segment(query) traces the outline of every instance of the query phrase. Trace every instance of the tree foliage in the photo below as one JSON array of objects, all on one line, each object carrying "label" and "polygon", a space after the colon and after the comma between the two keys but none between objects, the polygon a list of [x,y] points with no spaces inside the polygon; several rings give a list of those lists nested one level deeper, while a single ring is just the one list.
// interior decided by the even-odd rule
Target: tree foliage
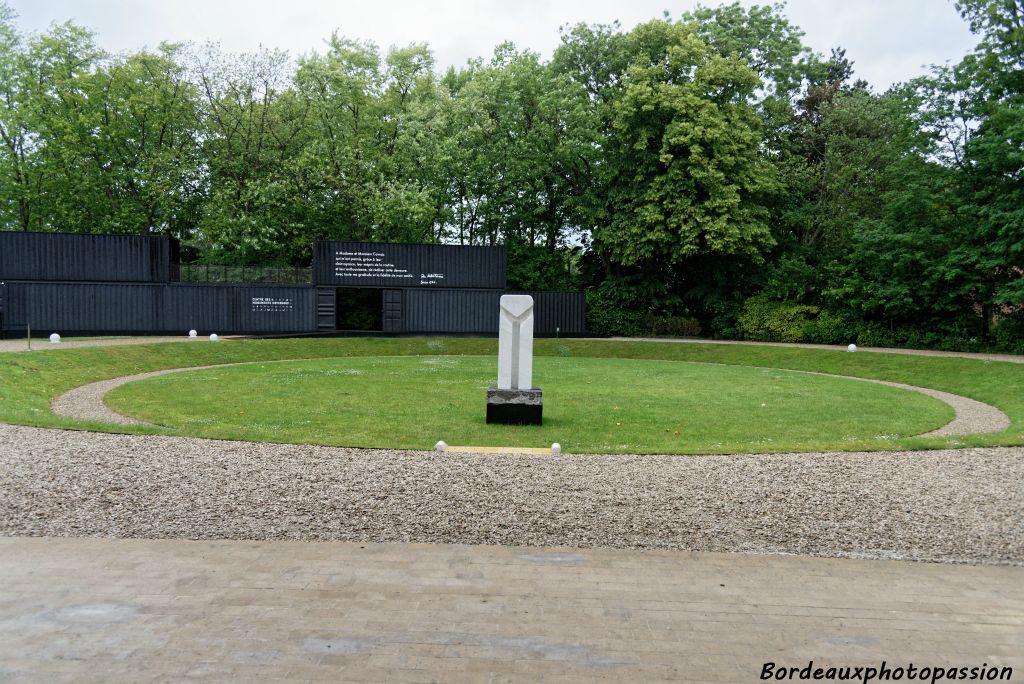
[{"label": "tree foliage", "polygon": [[781,5],[725,4],[662,17],[625,30],[619,24],[566,26],[551,59],[505,42],[491,54],[438,74],[429,45],[413,44],[382,51],[374,44],[333,33],[322,48],[297,59],[275,50],[229,55],[215,46],[171,45],[119,55],[106,53],[88,29],[65,22],[33,36],[19,33],[12,8],[0,2],[0,192],[0,229],[167,234],[182,239],[186,258],[225,264],[307,264],[313,239],[506,245],[512,288],[587,288],[595,332],[703,331],[714,335],[976,346],[989,339],[1016,349],[1024,303],[1024,0],[959,0],[955,6],[979,40],[965,59],[879,93],[855,76],[855,63],[839,45],[827,57],[811,52]]}]

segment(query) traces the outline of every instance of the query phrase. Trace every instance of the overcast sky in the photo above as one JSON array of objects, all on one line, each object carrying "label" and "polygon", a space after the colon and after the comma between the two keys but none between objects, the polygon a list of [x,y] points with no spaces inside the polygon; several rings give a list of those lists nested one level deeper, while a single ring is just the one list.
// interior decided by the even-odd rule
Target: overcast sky
[{"label": "overcast sky", "polygon": [[[23,31],[44,32],[51,23],[72,20],[97,32],[99,44],[108,51],[120,52],[158,45],[162,41],[218,42],[228,51],[252,51],[260,45],[285,49],[294,56],[324,50],[324,41],[334,29],[344,36],[373,41],[383,48],[415,42],[428,42],[441,70],[474,57],[489,57],[495,45],[506,40],[549,56],[559,42],[558,26],[580,22],[605,23],[618,19],[626,29],[669,11],[674,18],[697,3],[691,0],[480,0],[476,2],[449,0],[351,2],[311,0],[7,0],[18,13]],[[835,45],[847,48],[847,56],[855,62],[855,73],[879,90],[923,73],[925,65],[959,60],[976,42],[955,10],[951,0],[790,0],[785,11],[791,21],[805,31],[805,44],[824,55]],[[715,0],[703,0],[706,5],[720,4]]]}]

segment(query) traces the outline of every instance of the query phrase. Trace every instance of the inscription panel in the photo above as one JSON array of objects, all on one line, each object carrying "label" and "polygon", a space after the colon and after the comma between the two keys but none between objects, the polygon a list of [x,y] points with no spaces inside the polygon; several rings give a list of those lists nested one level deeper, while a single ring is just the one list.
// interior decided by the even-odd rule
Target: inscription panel
[{"label": "inscription panel", "polygon": [[423,287],[448,288],[501,288],[505,287],[506,255],[504,247],[343,242],[336,241],[316,242],[314,270],[317,285],[399,288]]}]

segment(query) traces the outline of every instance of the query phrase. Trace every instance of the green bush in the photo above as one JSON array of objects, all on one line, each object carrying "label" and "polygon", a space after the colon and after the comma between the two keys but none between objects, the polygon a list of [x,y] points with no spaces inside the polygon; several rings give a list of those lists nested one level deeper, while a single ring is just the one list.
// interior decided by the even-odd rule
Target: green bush
[{"label": "green bush", "polygon": [[786,302],[772,301],[762,294],[746,300],[736,326],[745,339],[767,341],[801,342],[806,340],[805,327],[820,313],[817,307]]},{"label": "green bush", "polygon": [[658,336],[685,337],[695,337],[700,335],[702,329],[700,323],[695,319],[687,317],[675,316],[649,316],[646,321],[647,325],[653,335]]},{"label": "green bush", "polygon": [[619,285],[614,280],[603,281],[598,287],[586,290],[586,312],[587,330],[592,334],[600,336],[642,336],[649,333],[646,323],[648,304],[642,300],[637,290]]},{"label": "green bush", "polygon": [[992,345],[986,345],[983,339],[973,332],[973,327],[960,327],[954,326],[949,328],[898,326],[890,328],[879,322],[862,322],[858,327],[856,338],[858,344],[865,347],[927,349],[950,351],[977,352],[991,349]]},{"label": "green bush", "polygon": [[857,332],[856,325],[844,316],[828,311],[822,311],[817,317],[807,322],[804,327],[804,335],[807,342],[822,344],[845,344],[857,338]]},{"label": "green bush", "polygon": [[1015,354],[1024,354],[1024,311],[1019,311],[1010,315],[997,317],[992,330],[993,342],[998,350]]}]

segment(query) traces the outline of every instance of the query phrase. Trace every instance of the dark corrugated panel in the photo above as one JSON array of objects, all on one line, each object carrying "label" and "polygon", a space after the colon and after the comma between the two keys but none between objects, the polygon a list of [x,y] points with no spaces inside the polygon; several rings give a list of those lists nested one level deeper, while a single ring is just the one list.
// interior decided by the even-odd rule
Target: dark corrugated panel
[{"label": "dark corrugated panel", "polygon": [[28,325],[41,333],[71,331],[81,332],[126,331],[150,332],[160,330],[158,321],[159,299],[164,285],[125,283],[9,283],[8,287],[12,295],[11,328],[23,329]]},{"label": "dark corrugated panel", "polygon": [[163,330],[184,334],[192,328],[205,335],[212,332],[225,333],[234,331],[233,320],[233,286],[174,284],[163,289]]},{"label": "dark corrugated panel", "polygon": [[383,301],[382,328],[385,333],[397,333],[402,331],[402,319],[403,291],[399,289],[389,289],[383,291]]},{"label": "dark corrugated panel", "polygon": [[322,287],[317,289],[317,329],[320,331],[334,331],[336,328],[336,288],[326,288]]},{"label": "dark corrugated panel", "polygon": [[[318,321],[318,291],[312,286],[205,285],[119,283],[14,283],[4,286],[1,325],[7,331],[23,331],[29,323],[38,332],[163,332],[184,334],[189,330],[224,333],[316,332]],[[384,303],[385,332],[497,335],[501,289],[411,289],[385,291]],[[582,292],[528,292],[535,299],[535,334],[542,336],[583,334],[585,330],[585,301]]]},{"label": "dark corrugated panel", "polygon": [[164,330],[171,332],[185,332],[193,328],[204,334],[211,332],[234,333],[314,332],[317,326],[317,290],[310,286],[218,285],[195,285],[173,284],[165,287],[162,325]]},{"label": "dark corrugated panel", "polygon": [[317,241],[314,245],[314,283],[324,285],[399,288],[422,287],[436,289],[461,288],[504,288],[506,284],[507,255],[504,247],[376,243],[333,241]]},{"label": "dark corrugated panel", "polygon": [[8,303],[7,287],[5,283],[0,282],[0,337],[8,326],[8,318],[10,315]]},{"label": "dark corrugated panel", "polygon": [[171,272],[171,260],[177,252],[177,241],[167,237],[18,232],[0,232],[0,280],[123,282],[168,282]]},{"label": "dark corrugated panel", "polygon": [[316,288],[309,286],[237,286],[234,293],[235,330],[243,332],[311,332],[317,329],[316,309],[317,305]]},{"label": "dark corrugated panel", "polygon": [[500,290],[440,289],[407,289],[403,291],[402,314],[402,332],[409,333],[496,334],[498,330]]},{"label": "dark corrugated panel", "polygon": [[508,294],[527,294],[534,297],[535,333],[539,335],[558,335],[562,336],[582,334],[586,333],[585,296],[583,292],[567,291],[533,291],[520,293],[512,292]]},{"label": "dark corrugated panel", "polygon": [[[498,328],[501,290],[405,289],[402,305],[402,333],[418,333],[497,334]],[[542,336],[585,334],[585,298],[582,292],[511,292],[507,294],[528,294],[534,298],[534,333]]]},{"label": "dark corrugated panel", "polygon": [[6,330],[24,330],[27,325],[40,332],[94,332],[185,333],[192,328],[202,332],[236,333],[309,332],[316,331],[316,290],[310,286],[260,286],[99,283],[8,283],[8,314],[2,319]]}]

